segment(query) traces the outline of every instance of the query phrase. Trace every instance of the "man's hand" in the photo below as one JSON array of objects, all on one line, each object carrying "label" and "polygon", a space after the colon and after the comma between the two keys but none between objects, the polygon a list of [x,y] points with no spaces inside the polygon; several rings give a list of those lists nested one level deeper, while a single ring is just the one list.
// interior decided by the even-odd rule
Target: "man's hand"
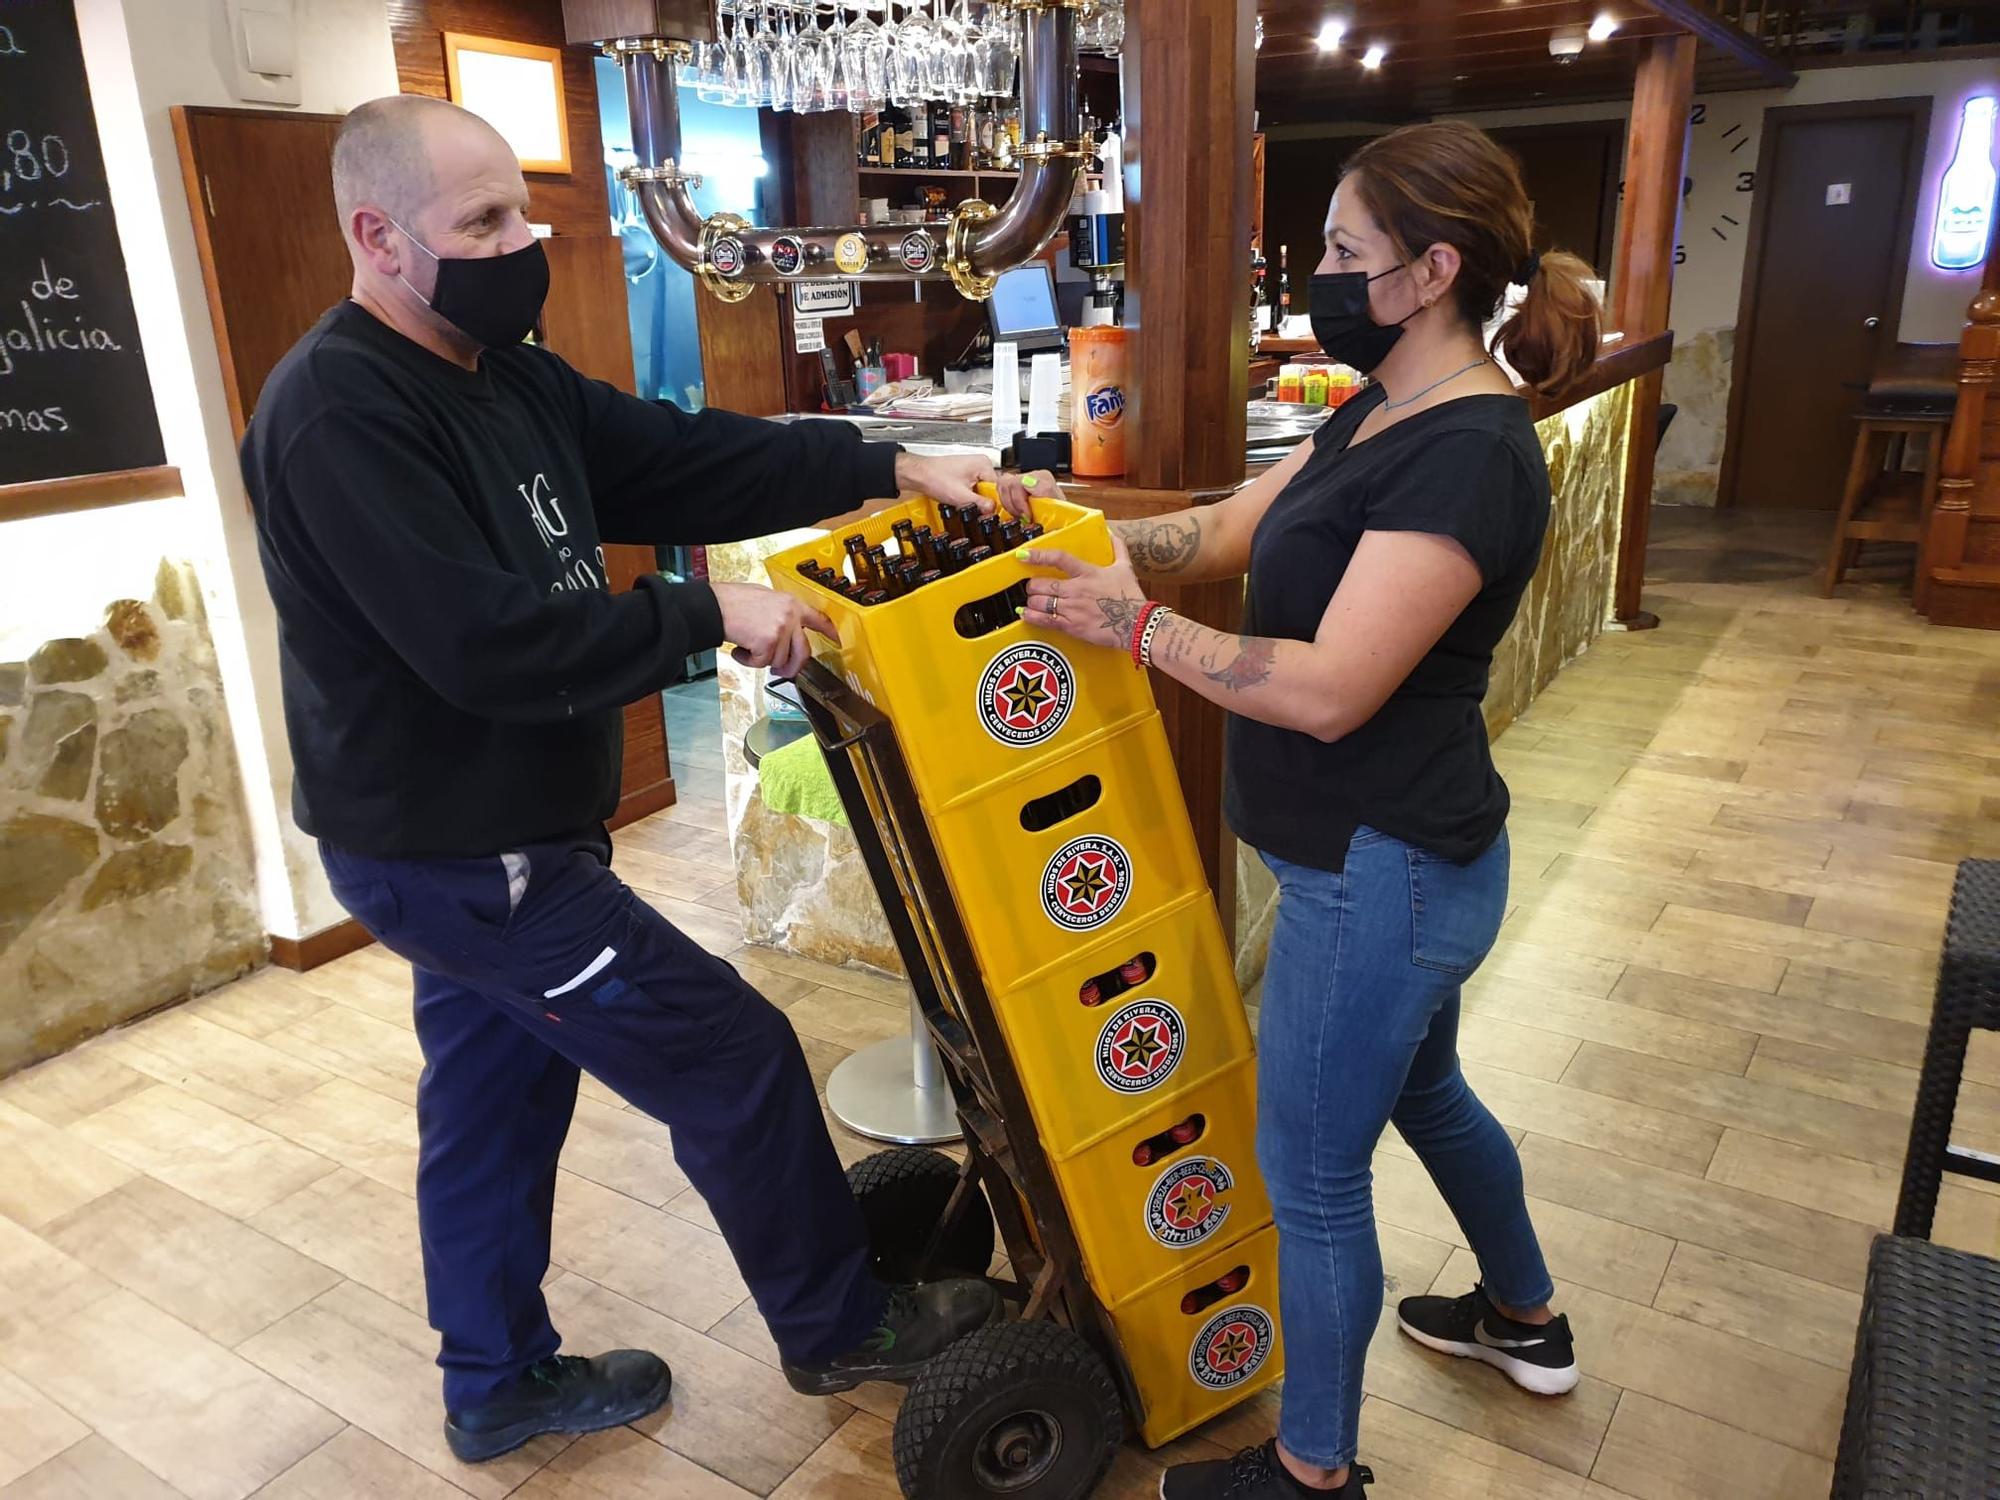
[{"label": "man's hand", "polygon": [[804,632],[809,627],[832,641],[838,636],[827,618],[789,594],[750,584],[719,583],[711,585],[722,615],[725,641],[735,643],[731,654],[736,661],[748,667],[769,667],[778,678],[794,678],[812,655]]},{"label": "man's hand", "polygon": [[982,482],[995,486],[1001,506],[1016,518],[1029,519],[1031,496],[1053,497],[1060,494],[1053,475],[1045,472],[1026,477],[998,471],[980,455],[923,457],[904,452],[896,458],[896,477],[902,493],[923,493],[940,502],[976,506],[983,512],[993,511],[993,501],[978,493],[974,487]]}]

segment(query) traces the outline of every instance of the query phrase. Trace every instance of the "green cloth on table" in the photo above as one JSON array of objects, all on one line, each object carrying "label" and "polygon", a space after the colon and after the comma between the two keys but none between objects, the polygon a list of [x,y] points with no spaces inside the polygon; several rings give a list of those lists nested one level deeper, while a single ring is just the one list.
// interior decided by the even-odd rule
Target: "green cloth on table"
[{"label": "green cloth on table", "polygon": [[808,734],[763,756],[758,764],[763,800],[773,812],[807,816],[848,826],[849,820],[815,737]]}]

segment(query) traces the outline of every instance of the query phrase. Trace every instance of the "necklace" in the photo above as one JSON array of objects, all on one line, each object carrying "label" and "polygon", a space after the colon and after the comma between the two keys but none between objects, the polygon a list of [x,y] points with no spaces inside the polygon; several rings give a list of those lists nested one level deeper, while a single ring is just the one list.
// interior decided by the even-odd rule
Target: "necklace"
[{"label": "necklace", "polygon": [[1486,356],[1482,357],[1428,385],[1410,396],[1398,401],[1385,400],[1380,409],[1386,411],[1394,410],[1412,403],[1449,382],[1489,362]]}]

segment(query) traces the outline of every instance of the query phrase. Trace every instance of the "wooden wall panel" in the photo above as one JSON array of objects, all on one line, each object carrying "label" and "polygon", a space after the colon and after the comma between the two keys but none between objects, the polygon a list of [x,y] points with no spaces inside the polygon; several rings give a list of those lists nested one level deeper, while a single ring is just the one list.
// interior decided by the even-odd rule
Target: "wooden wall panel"
[{"label": "wooden wall panel", "polygon": [[533,220],[550,224],[557,235],[608,233],[609,209],[603,174],[603,152],[592,53],[588,48],[566,46],[561,0],[389,0],[388,9],[401,91],[448,98],[443,33],[449,31],[564,49],[563,75],[572,171],[568,174],[527,174]]}]

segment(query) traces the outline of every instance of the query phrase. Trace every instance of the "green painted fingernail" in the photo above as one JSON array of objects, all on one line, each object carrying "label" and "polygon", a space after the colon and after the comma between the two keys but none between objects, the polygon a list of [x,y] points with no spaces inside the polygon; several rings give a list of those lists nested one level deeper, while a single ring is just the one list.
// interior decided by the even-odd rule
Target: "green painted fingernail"
[{"label": "green painted fingernail", "polygon": [[1030,560],[1031,553],[1031,549],[1025,547],[1017,550],[1014,556],[1017,561],[1026,562]]},{"label": "green painted fingernail", "polygon": [[1039,482],[1038,477],[1033,475],[1023,477],[1023,483],[1025,487],[1032,489],[1037,487]]},{"label": "green painted fingernail", "polygon": [[1025,617],[1025,607],[1019,607],[1017,606],[1014,611],[1017,617]]}]

